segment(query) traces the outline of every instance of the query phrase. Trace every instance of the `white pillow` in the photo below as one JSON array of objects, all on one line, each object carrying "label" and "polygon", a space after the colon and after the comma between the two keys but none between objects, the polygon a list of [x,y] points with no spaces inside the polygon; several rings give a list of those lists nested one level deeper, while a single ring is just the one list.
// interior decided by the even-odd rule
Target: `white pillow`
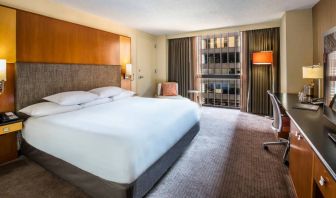
[{"label": "white pillow", "polygon": [[115,96],[114,96],[110,98],[114,101],[126,98],[131,97],[135,95],[135,92],[126,90],[123,90],[123,92]]},{"label": "white pillow", "polygon": [[28,115],[37,117],[42,116],[50,115],[55,114],[67,112],[76,110],[81,109],[81,106],[79,105],[71,105],[64,106],[51,102],[41,102],[43,103],[39,103],[32,105],[31,105],[20,110],[18,111]]},{"label": "white pillow", "polygon": [[101,98],[85,103],[79,105],[83,107],[88,107],[90,106],[102,104],[107,103],[112,101],[112,99],[108,98]]},{"label": "white pillow", "polygon": [[105,98],[113,96],[120,94],[120,93],[124,90],[119,87],[111,86],[107,87],[104,87],[93,89],[88,92],[90,92],[97,95],[101,98]]},{"label": "white pillow", "polygon": [[64,92],[60,93],[45,97],[43,99],[48,101],[56,103],[62,105],[75,105],[88,102],[95,100],[98,96],[92,93],[83,91],[71,91],[67,92]]}]

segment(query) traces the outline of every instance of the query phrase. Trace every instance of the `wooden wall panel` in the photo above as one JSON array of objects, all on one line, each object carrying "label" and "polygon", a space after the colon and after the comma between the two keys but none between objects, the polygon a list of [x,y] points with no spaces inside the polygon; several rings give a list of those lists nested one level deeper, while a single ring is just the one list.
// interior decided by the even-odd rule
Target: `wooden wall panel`
[{"label": "wooden wall panel", "polygon": [[130,37],[120,36],[120,60],[122,76],[124,76],[124,75],[126,71],[126,64],[132,63],[131,62],[131,39]]},{"label": "wooden wall panel", "polygon": [[4,93],[0,94],[0,112],[13,111],[15,106],[14,106],[15,80],[15,67],[14,63],[7,63],[7,69],[6,73],[7,77],[7,81],[5,83],[5,88]]},{"label": "wooden wall panel", "polygon": [[103,64],[120,65],[120,47],[119,43],[120,37],[119,35],[103,31],[59,20],[27,12],[18,10],[17,15],[17,61],[24,62],[58,63],[81,64]]},{"label": "wooden wall panel", "polygon": [[5,7],[0,6],[0,59],[5,59],[10,63],[14,63],[16,60],[16,10]]},{"label": "wooden wall panel", "polygon": [[15,84],[14,78],[15,74],[14,69],[15,69],[14,65],[16,57],[16,10],[9,8],[0,6],[0,59],[6,59],[7,63],[7,80],[5,83],[5,89],[4,93],[0,94],[0,112],[9,111],[14,111],[14,90]]},{"label": "wooden wall panel", "polygon": [[336,26],[336,1],[334,0],[320,0],[313,8],[313,29],[314,55],[314,64],[320,63],[323,64],[323,44],[324,46],[323,38],[323,34],[331,28],[335,26]]}]

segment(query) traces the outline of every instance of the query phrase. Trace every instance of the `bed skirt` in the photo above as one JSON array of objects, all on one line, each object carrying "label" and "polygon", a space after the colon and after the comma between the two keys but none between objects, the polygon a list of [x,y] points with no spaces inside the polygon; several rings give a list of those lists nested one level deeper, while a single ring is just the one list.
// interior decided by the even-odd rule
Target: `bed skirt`
[{"label": "bed skirt", "polygon": [[33,147],[23,140],[21,149],[23,154],[43,167],[58,176],[83,190],[84,192],[93,197],[102,198],[136,198],[145,196],[150,190],[179,158],[199,131],[200,127],[200,123],[198,122],[171,148],[166,153],[131,184],[122,184],[109,181],[96,176],[80,169],[60,159],[50,155]]}]

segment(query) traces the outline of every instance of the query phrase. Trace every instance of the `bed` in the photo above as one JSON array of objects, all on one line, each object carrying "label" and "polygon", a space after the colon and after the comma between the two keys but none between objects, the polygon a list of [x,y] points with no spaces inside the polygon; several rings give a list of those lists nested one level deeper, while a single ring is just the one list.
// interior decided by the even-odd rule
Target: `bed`
[{"label": "bed", "polygon": [[[179,157],[192,140],[199,130],[199,112],[198,105],[188,100],[177,100],[130,97],[125,99],[88,107],[65,113],[39,117],[31,117],[25,121],[22,133],[23,139],[22,152],[28,157],[55,174],[77,186],[93,197],[143,197],[167,171]],[[120,86],[120,66],[34,64],[36,63],[17,63],[16,67],[17,77],[17,109],[36,103],[44,96],[63,91],[76,90],[87,90],[97,87],[106,86],[106,81],[110,81],[108,85]],[[93,72],[99,72],[94,75],[102,77],[97,82],[95,78],[89,79]],[[38,84],[40,90],[29,91],[34,84]],[[59,80],[56,76],[49,78],[56,71],[64,80]],[[28,78],[27,71],[36,75],[35,79]],[[81,69],[81,75],[74,75],[70,73]],[[82,83],[76,84],[86,79],[85,87],[78,88]],[[64,82],[68,84],[63,86]]]}]

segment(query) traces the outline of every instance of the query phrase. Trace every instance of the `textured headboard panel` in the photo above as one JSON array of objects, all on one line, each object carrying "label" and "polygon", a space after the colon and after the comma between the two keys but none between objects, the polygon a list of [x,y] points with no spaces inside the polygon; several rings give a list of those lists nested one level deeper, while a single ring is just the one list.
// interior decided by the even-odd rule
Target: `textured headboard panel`
[{"label": "textured headboard panel", "polygon": [[49,95],[61,92],[79,90],[86,91],[94,88],[106,86],[120,86],[121,72],[120,66],[110,65],[88,65],[66,64],[55,64],[33,63],[16,63],[16,86],[15,95],[16,111],[35,103],[42,101],[42,98]]}]

